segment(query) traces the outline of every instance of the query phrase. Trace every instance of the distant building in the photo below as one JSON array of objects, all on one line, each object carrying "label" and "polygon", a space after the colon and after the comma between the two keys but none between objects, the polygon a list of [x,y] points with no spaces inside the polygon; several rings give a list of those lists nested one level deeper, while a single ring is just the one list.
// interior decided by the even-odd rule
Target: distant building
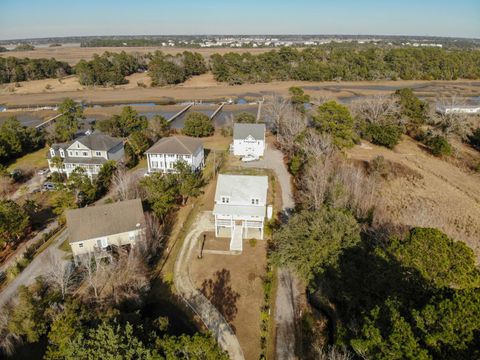
[{"label": "distant building", "polygon": [[233,141],[232,148],[234,156],[249,156],[260,157],[264,155],[265,147],[265,133],[266,129],[265,124],[253,124],[235,123],[233,129]]},{"label": "distant building", "polygon": [[69,242],[76,262],[79,256],[87,254],[101,255],[114,247],[129,246],[134,246],[137,242],[142,240],[145,233],[146,223],[141,201],[140,199],[136,199],[102,205],[70,210],[66,210],[66,219]]},{"label": "distant building", "polygon": [[436,110],[436,112],[441,114],[458,113],[471,114],[475,114],[480,113],[480,105],[437,105]]},{"label": "distant building", "polygon": [[204,164],[204,148],[201,140],[194,138],[183,136],[173,136],[163,138],[156,143],[144,153],[147,155],[148,173],[159,172],[166,173],[175,171],[174,166],[178,161],[184,161],[191,166],[192,170],[198,170],[203,168]]},{"label": "distant building", "polygon": [[215,234],[217,237],[222,236],[226,236],[230,237],[230,251],[243,251],[243,239],[254,238],[263,239],[264,227],[264,222],[267,210],[267,206],[268,176],[231,175],[219,174],[215,195],[215,203],[213,213],[215,217]]},{"label": "distant building", "polygon": [[[122,161],[124,156],[124,146],[123,139],[113,137],[100,133],[95,132],[89,135],[83,136],[66,143],[60,143],[52,144],[47,155],[48,163],[50,171],[64,173],[69,177],[73,170],[78,167],[85,169],[87,175],[90,177],[96,176],[104,163],[109,160]],[[59,168],[52,159],[56,157],[60,158],[63,163]]]}]

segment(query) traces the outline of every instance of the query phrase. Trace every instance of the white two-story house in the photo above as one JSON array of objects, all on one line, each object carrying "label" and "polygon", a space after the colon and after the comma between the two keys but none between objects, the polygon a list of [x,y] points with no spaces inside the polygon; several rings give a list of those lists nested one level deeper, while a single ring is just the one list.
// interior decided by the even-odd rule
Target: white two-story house
[{"label": "white two-story house", "polygon": [[165,173],[175,171],[174,166],[177,161],[184,161],[191,166],[192,170],[199,170],[203,168],[204,164],[204,148],[202,143],[199,139],[183,136],[173,136],[163,138],[146,151],[148,168],[148,173],[160,172]]},{"label": "white two-story house", "polygon": [[264,223],[267,212],[267,204],[268,176],[233,175],[220,174],[218,178],[215,196],[215,202],[213,213],[215,220],[215,233],[217,237],[230,237],[230,251],[243,251],[243,239],[254,238],[263,239],[264,231]]},{"label": "white two-story house", "polygon": [[235,123],[233,129],[233,141],[232,148],[234,156],[251,156],[257,158],[264,155],[265,147],[265,131],[266,129],[265,124],[257,124]]},{"label": "white two-story house", "polygon": [[[95,133],[77,138],[67,143],[53,144],[49,149],[47,157],[50,171],[64,173],[69,177],[73,170],[78,167],[83,167],[89,177],[96,176],[104,163],[109,160],[120,161],[124,159],[124,144],[123,139],[113,137],[100,133]],[[59,158],[61,161],[59,166],[58,162]]]},{"label": "white two-story house", "polygon": [[144,241],[145,235],[146,223],[141,201],[140,199],[134,199],[103,205],[99,205],[66,211],[66,220],[69,243],[76,262],[83,255],[88,254],[98,256],[102,256],[106,254],[105,252],[115,247],[130,246],[135,246],[140,241]]}]

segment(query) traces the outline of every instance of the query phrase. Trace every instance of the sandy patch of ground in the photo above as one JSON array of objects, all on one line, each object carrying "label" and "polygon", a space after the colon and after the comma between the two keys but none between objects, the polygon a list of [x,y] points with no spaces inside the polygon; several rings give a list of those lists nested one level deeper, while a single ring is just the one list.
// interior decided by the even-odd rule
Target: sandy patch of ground
[{"label": "sandy patch of ground", "polygon": [[266,241],[259,241],[253,247],[244,239],[243,253],[239,255],[220,255],[204,254],[202,259],[195,258],[190,265],[190,272],[195,285],[198,289],[203,291],[213,304],[219,309],[234,328],[246,359],[258,359],[260,354],[260,314],[263,298],[262,277],[265,273],[266,260]]},{"label": "sandy patch of ground", "polygon": [[220,83],[215,80],[214,75],[210,72],[198,76],[194,76],[186,81],[184,83],[179,85],[180,86],[185,88],[206,87],[213,87],[224,86],[224,84]]},{"label": "sandy patch of ground", "polygon": [[455,165],[432,156],[420,148],[419,144],[406,136],[402,141],[393,151],[370,144],[366,146],[357,146],[348,151],[348,157],[359,160],[370,160],[379,155],[390,161],[404,165],[418,174],[420,178],[400,177],[387,182],[381,190],[380,201],[378,209],[382,217],[394,223],[399,223],[414,226],[435,227],[440,229],[455,239],[465,241],[474,251],[480,259],[480,175],[464,171]]}]

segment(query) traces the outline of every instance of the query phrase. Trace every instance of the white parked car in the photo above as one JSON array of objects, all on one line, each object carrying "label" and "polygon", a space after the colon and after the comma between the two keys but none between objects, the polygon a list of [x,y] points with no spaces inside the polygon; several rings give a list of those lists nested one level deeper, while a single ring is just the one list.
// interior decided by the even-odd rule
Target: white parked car
[{"label": "white parked car", "polygon": [[49,173],[49,169],[47,167],[46,169],[42,169],[38,170],[37,174],[40,175],[45,175]]},{"label": "white parked car", "polygon": [[244,162],[251,162],[259,160],[259,157],[258,157],[254,155],[247,155],[245,156],[241,159],[243,163]]}]

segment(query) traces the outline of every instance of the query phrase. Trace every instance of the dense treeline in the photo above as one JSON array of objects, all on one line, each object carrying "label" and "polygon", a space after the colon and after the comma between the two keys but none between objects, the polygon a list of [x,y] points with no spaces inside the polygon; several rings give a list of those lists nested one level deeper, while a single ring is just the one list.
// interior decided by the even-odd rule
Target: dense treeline
[{"label": "dense treeline", "polygon": [[104,52],[101,56],[95,54],[93,59],[89,61],[81,60],[75,67],[75,71],[79,78],[79,82],[83,85],[101,85],[105,86],[112,85],[118,85],[127,83],[125,77],[139,71],[146,70],[146,64],[143,56],[136,54],[128,54],[122,51],[121,53]]},{"label": "dense treeline", "polygon": [[72,69],[68,63],[55,60],[54,58],[48,59],[34,59],[10,57],[0,57],[0,83],[7,83],[23,81],[34,80],[49,78],[60,78],[72,73]]},{"label": "dense treeline", "polygon": [[284,48],[257,55],[248,54],[228,53],[224,55],[215,54],[211,58],[211,64],[216,80],[233,84],[267,82],[278,80],[324,81],[339,80],[355,81],[360,80],[377,80],[381,79],[394,80],[398,79],[409,80],[452,80],[460,78],[475,79],[480,78],[480,51],[432,49],[418,49],[414,48],[394,49],[371,48],[365,49],[331,47],[333,48],[309,48],[302,50],[290,48]]},{"label": "dense treeline", "polygon": [[148,67],[149,74],[152,79],[152,86],[162,86],[172,84],[177,84],[183,82],[192,76],[203,74],[208,70],[207,65],[202,55],[198,53],[194,53],[186,51],[175,56],[170,55],[166,55],[159,51],[156,51],[153,55],[149,56],[150,60]]},{"label": "dense treeline", "polygon": [[41,131],[34,128],[25,127],[21,125],[17,118],[12,116],[7,119],[0,127],[0,160],[1,164],[4,164],[27,153],[34,151],[44,146],[45,142],[45,134]]}]

